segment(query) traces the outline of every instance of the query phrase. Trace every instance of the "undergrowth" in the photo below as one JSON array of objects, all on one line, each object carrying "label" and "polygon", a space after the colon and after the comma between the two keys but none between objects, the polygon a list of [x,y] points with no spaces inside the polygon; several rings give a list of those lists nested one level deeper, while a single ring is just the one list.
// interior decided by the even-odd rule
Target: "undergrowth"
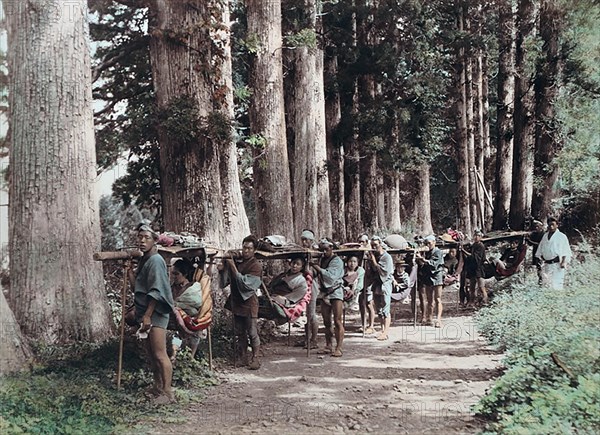
[{"label": "undergrowth", "polygon": [[568,270],[566,286],[562,292],[537,286],[535,273],[530,274],[521,281],[515,280],[512,285],[496,296],[493,305],[482,310],[477,319],[479,330],[494,344],[506,352],[505,364],[506,370],[474,410],[491,421],[487,429],[491,433],[516,434],[545,434],[600,433],[600,304],[598,287],[600,280],[600,259],[592,257],[582,264],[577,264]]},{"label": "undergrowth", "polygon": [[116,390],[116,374],[118,343],[114,341],[102,345],[80,344],[64,347],[40,347],[36,348],[37,364],[31,372],[2,378],[0,392],[0,433],[53,434],[70,434],[147,433],[147,424],[158,419],[163,419],[177,409],[202,398],[202,388],[216,384],[216,380],[205,362],[192,359],[188,351],[179,352],[175,361],[173,382],[178,404],[157,407],[144,395],[144,391],[151,385],[152,377],[142,357],[144,348],[134,341],[126,341],[121,384],[121,390]]}]

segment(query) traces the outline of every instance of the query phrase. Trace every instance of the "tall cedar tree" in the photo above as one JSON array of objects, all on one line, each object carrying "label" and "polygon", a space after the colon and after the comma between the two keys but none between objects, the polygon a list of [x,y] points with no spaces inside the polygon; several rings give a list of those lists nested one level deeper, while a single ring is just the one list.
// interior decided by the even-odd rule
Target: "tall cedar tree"
[{"label": "tall cedar tree", "polygon": [[515,73],[514,132],[513,173],[512,177],[513,181],[511,195],[511,207],[509,215],[510,228],[518,230],[523,229],[526,217],[530,215],[531,209],[531,197],[533,170],[534,122],[534,95],[531,62],[532,51],[528,50],[528,45],[535,35],[535,2],[531,0],[518,0]]},{"label": "tall cedar tree", "polygon": [[104,288],[101,265],[93,261],[92,254],[100,248],[100,228],[97,199],[94,190],[96,171],[92,109],[91,74],[88,39],[87,2],[83,0],[64,2],[54,0],[43,2],[23,2],[4,4],[15,7],[6,11],[9,44],[11,148],[10,161],[9,196],[11,205],[9,213],[9,237],[11,284],[8,299],[17,320],[26,334],[49,343],[62,343],[72,340],[105,341],[112,333],[109,307]]},{"label": "tall cedar tree", "polygon": [[154,0],[148,2],[150,17],[149,21],[150,47],[153,80],[159,114],[158,134],[160,145],[160,176],[164,226],[171,231],[191,231],[223,247],[234,247],[250,231],[242,200],[237,168],[237,161],[233,136],[233,98],[228,4],[217,0],[208,2],[203,0],[177,2]]},{"label": "tall cedar tree", "polygon": [[329,187],[329,178],[326,165],[327,159],[323,63],[323,52],[320,43],[317,39],[317,29],[322,27],[319,17],[318,2],[314,0],[304,0],[299,4],[295,1],[288,18],[291,22],[286,39],[286,52],[291,59],[288,68],[286,91],[290,95],[286,102],[286,126],[291,133],[288,138],[290,153],[290,172],[292,176],[292,188],[294,219],[294,229],[296,240],[304,228],[313,229],[317,234],[330,237],[332,233],[332,214]]}]

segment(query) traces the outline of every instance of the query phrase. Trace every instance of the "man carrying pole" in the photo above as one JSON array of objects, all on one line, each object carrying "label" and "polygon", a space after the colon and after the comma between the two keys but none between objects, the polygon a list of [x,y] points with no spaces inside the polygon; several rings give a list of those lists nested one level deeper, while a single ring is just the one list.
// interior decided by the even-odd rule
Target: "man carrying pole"
[{"label": "man carrying pole", "polygon": [[[260,340],[257,327],[258,311],[259,306],[256,292],[262,286],[262,266],[255,256],[257,245],[257,240],[255,236],[251,235],[243,239],[241,255],[237,252],[229,252],[223,263],[218,266],[220,288],[230,285],[231,290],[230,295],[224,307],[232,311],[234,318],[234,339],[237,343],[236,354],[241,357],[242,365],[248,365],[249,370],[257,370],[261,367],[259,354],[260,346]],[[248,338],[252,349],[252,357],[249,362],[247,356]]]},{"label": "man carrying pole", "polygon": [[139,262],[135,279],[134,298],[136,321],[141,324],[139,332],[148,334],[148,351],[154,376],[154,384],[153,393],[157,395],[156,404],[166,404],[174,401],[174,395],[171,388],[172,376],[172,365],[166,349],[166,332],[170,313],[175,309],[165,261],[158,253],[157,243],[159,236],[149,225],[142,224],[138,228],[138,246],[144,255]]}]

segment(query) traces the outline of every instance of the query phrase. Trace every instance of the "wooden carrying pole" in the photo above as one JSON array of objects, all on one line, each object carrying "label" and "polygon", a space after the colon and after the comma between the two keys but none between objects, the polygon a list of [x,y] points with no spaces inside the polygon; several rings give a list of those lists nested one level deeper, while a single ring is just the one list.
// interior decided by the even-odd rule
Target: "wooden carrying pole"
[{"label": "wooden carrying pole", "polygon": [[413,257],[413,267],[417,268],[417,271],[415,275],[415,279],[414,290],[415,288],[413,306],[414,306],[413,321],[413,328],[416,328],[417,320],[417,300],[418,298],[420,302],[419,293],[418,271],[418,265],[416,261],[414,254]]},{"label": "wooden carrying pole", "polygon": [[121,315],[120,336],[117,373],[117,389],[120,389],[121,385],[122,369],[124,342],[126,303],[126,298],[128,283],[128,277],[130,266],[130,259],[137,258],[144,256],[142,252],[136,249],[127,249],[127,250],[108,252],[98,252],[93,255],[93,259],[97,261],[125,261],[124,268],[123,285],[121,295]]},{"label": "wooden carrying pole", "polygon": [[[312,334],[312,323],[313,319],[309,315],[309,306],[306,306],[306,312],[307,322],[305,326],[305,343],[307,352],[305,356],[310,357],[310,346],[311,348],[310,339],[310,334]],[[307,254],[305,267],[312,275],[312,270],[310,266],[310,262],[313,259],[309,251]],[[313,282],[311,282],[311,288],[308,288],[307,291],[311,292],[311,300],[309,303],[309,305],[313,303],[312,298],[316,298],[316,295],[313,294],[312,288],[314,285],[314,281],[316,278],[313,273]],[[315,303],[315,314],[316,316],[316,300]]]},{"label": "wooden carrying pole", "polygon": [[129,261],[125,261],[123,284],[121,295],[121,317],[120,334],[119,351],[118,358],[117,381],[117,389],[120,390],[121,386],[122,366],[124,345],[125,325],[125,319],[126,311],[125,307],[126,303],[126,296],[128,285]]},{"label": "wooden carrying pole", "polygon": [[209,360],[209,370],[213,371],[213,363],[212,346],[211,329],[210,325],[207,329],[208,342]]}]

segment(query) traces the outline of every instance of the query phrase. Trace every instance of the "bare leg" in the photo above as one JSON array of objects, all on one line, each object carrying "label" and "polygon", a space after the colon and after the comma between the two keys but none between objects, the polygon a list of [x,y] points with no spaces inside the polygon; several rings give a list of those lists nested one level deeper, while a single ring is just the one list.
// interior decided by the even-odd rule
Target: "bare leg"
[{"label": "bare leg", "polygon": [[332,319],[331,321],[332,313],[332,306],[322,301],[321,304],[321,311],[324,325],[325,333],[326,344],[325,351],[331,352],[332,346],[333,331],[332,330]]},{"label": "bare leg", "polygon": [[[146,344],[147,350],[147,354],[149,359],[151,370],[153,374],[153,385],[152,390],[153,388],[152,394],[159,395],[163,393],[163,387],[164,383],[161,372],[157,364],[153,355],[153,351],[151,343],[151,340],[147,340]],[[166,349],[166,343],[165,346]]]},{"label": "bare leg", "polygon": [[437,327],[441,327],[441,321],[443,308],[442,301],[442,286],[434,286],[433,289],[433,296],[435,301],[436,315],[437,313],[435,326]]},{"label": "bare leg", "polygon": [[[154,327],[150,329],[149,335],[149,339],[151,350],[151,357],[155,363],[158,371],[159,377],[158,381],[161,385],[161,389],[169,399],[173,399],[174,397],[171,387],[172,379],[172,364],[167,354],[166,345],[166,330],[158,327]],[[154,382],[157,382],[156,377]]]},{"label": "bare leg", "polygon": [[433,299],[434,287],[429,285],[425,287],[426,299],[427,299],[426,306],[425,322],[428,324],[431,324],[432,320],[433,303]]},{"label": "bare leg", "polygon": [[479,288],[482,294],[483,300],[483,304],[487,304],[488,302],[488,297],[487,290],[485,286],[485,282],[484,278],[479,278],[477,279],[479,287]]},{"label": "bare leg", "polygon": [[331,356],[342,356],[342,346],[345,332],[343,323],[342,319],[343,305],[343,300],[333,300],[331,301],[334,320],[335,330],[336,346],[335,350]]},{"label": "bare leg", "polygon": [[236,351],[240,367],[241,366],[245,366],[249,364],[248,358],[248,354],[247,350],[248,346],[248,334],[246,322],[246,318],[238,315],[234,315],[235,329],[237,335],[236,340],[237,346]]},{"label": "bare leg", "polygon": [[259,354],[260,348],[260,340],[258,332],[257,323],[257,318],[245,317],[246,323],[246,329],[250,338],[250,340],[252,351],[252,359],[248,367],[252,370],[256,370],[260,368],[260,358]]},{"label": "bare leg", "polygon": [[375,315],[374,302],[375,301],[371,300],[368,305],[369,313],[369,327],[370,329],[374,329]]},{"label": "bare leg", "polygon": [[473,306],[475,302],[476,298],[476,289],[477,279],[475,278],[469,278],[469,287],[468,298],[468,302],[467,306]]}]

